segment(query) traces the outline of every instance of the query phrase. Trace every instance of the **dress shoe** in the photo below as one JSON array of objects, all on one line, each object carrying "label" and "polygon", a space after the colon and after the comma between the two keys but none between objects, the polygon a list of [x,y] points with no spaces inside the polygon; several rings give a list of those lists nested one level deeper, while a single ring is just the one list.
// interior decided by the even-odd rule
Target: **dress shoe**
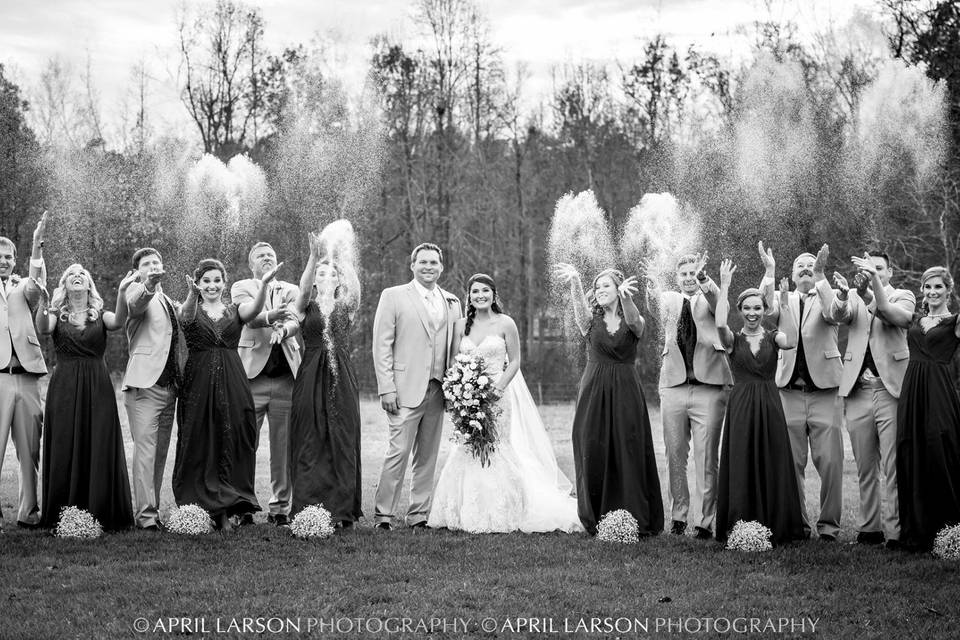
[{"label": "dress shoe", "polygon": [[427,528],[427,524],[425,521],[421,521],[411,525],[411,528],[416,529],[425,529]]},{"label": "dress shoe", "polygon": [[822,542],[827,543],[832,543],[837,541],[837,536],[830,534],[820,534],[818,539]]},{"label": "dress shoe", "polygon": [[[287,515],[283,514],[269,514],[267,520],[268,523],[273,524],[278,527],[285,527],[289,526],[289,519]],[[252,515],[251,518],[252,521]]]},{"label": "dress shoe", "polygon": [[683,521],[672,520],[671,533],[675,535],[684,535],[686,530],[687,523]]},{"label": "dress shoe", "polygon": [[29,523],[17,520],[17,526],[22,529],[33,530],[41,528],[40,523]]},{"label": "dress shoe", "polygon": [[244,526],[253,525],[254,523],[253,514],[249,512],[239,515],[238,520],[238,526]]},{"label": "dress shoe", "polygon": [[350,520],[342,520],[335,523],[334,528],[337,529],[348,529],[353,528],[354,522]]},{"label": "dress shoe", "polygon": [[393,528],[389,522],[379,522],[381,523],[376,524],[376,529],[387,531],[389,531]]},{"label": "dress shoe", "polygon": [[877,531],[870,532],[859,532],[856,540],[858,544],[871,545],[879,545],[884,543],[884,533]]},{"label": "dress shoe", "polygon": [[155,522],[155,523],[142,528],[143,531],[154,533],[161,533],[166,531],[166,527],[162,525],[159,521]]},{"label": "dress shoe", "polygon": [[705,528],[697,526],[695,529],[695,538],[699,540],[709,540],[713,538],[713,535],[711,531]]}]

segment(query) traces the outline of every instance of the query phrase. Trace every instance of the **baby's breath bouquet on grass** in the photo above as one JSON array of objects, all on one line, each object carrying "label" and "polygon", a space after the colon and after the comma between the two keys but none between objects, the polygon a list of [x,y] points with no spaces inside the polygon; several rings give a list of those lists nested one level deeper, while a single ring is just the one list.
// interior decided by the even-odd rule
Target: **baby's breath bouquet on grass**
[{"label": "baby's breath bouquet on grass", "polygon": [[637,543],[639,539],[638,530],[638,523],[629,511],[621,509],[605,513],[599,522],[597,532],[597,539],[604,542]]},{"label": "baby's breath bouquet on grass", "polygon": [[323,539],[333,535],[334,529],[330,512],[320,504],[306,507],[293,518],[290,525],[290,531],[295,537],[304,539],[315,538]]},{"label": "baby's breath bouquet on grass", "polygon": [[935,538],[933,549],[933,555],[943,560],[956,561],[960,560],[960,524],[955,525],[942,528]]},{"label": "baby's breath bouquet on grass", "polygon": [[496,420],[501,411],[497,403],[498,396],[494,391],[493,381],[485,372],[485,362],[481,355],[474,354],[458,354],[453,365],[447,372],[442,385],[445,398],[448,402],[456,440],[470,449],[474,457],[479,459],[482,466],[488,466],[490,454],[495,450],[496,440]]},{"label": "baby's breath bouquet on grass", "polygon": [[771,530],[765,526],[755,521],[746,522],[739,519],[728,535],[726,548],[730,550],[736,550],[750,552],[760,552],[772,549],[772,545],[770,541],[772,534]]},{"label": "baby's breath bouquet on grass", "polygon": [[171,532],[183,535],[200,535],[213,532],[213,522],[209,515],[203,508],[196,504],[188,504],[174,508],[170,514],[166,523],[166,528]]},{"label": "baby's breath bouquet on grass", "polygon": [[102,526],[89,512],[74,506],[68,506],[61,509],[59,520],[54,531],[55,537],[68,538],[81,538],[90,539],[99,537],[102,533]]}]

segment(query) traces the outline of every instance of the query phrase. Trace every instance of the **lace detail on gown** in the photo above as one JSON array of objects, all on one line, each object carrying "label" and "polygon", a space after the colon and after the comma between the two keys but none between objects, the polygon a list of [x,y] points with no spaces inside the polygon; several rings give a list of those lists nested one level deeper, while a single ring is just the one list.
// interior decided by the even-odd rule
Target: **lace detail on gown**
[{"label": "lace detail on gown", "polygon": [[[558,530],[570,532],[582,531],[576,508],[576,500],[569,495],[569,482],[556,467],[552,451],[519,455],[512,442],[518,434],[524,443],[550,444],[529,393],[524,387],[525,394],[517,390],[517,385],[525,384],[518,371],[500,400],[501,410],[497,425],[497,443],[488,467],[483,467],[467,448],[458,444],[451,450],[436,485],[428,523],[430,527],[456,529],[474,533],[507,532],[511,531],[542,532]],[[485,360],[485,373],[495,381],[500,380],[507,362],[506,342],[501,336],[490,335],[478,344],[465,335],[460,344],[460,353],[479,353]],[[540,438],[521,432],[541,430]],[[553,468],[542,462],[543,457],[553,461]],[[521,415],[526,423],[517,424]]]}]

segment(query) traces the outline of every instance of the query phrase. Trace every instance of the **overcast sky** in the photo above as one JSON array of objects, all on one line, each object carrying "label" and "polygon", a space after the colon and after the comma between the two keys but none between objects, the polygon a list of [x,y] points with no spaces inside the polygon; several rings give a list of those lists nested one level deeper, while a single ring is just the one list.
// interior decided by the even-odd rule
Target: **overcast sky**
[{"label": "overcast sky", "polygon": [[[737,29],[769,15],[766,2],[754,0],[480,0],[491,26],[493,41],[501,47],[506,64],[512,68],[518,60],[528,62],[533,75],[528,90],[539,94],[550,90],[549,73],[551,65],[579,59],[628,61],[638,56],[649,37],[663,32],[674,45],[684,48],[691,43],[724,56],[736,57],[745,51],[749,42]],[[72,62],[79,71],[89,61],[102,108],[108,121],[131,85],[130,67],[142,58],[153,76],[150,101],[156,127],[185,122],[186,114],[179,102],[174,77],[177,65],[175,15],[182,0],[153,0],[149,3],[124,0],[36,0],[16,3],[11,0],[0,0],[0,60],[29,97],[47,60],[56,54]],[[265,0],[247,3],[260,7],[265,21],[265,39],[269,50],[278,51],[290,44],[307,43],[318,33],[336,32],[343,63],[341,73],[348,88],[360,86],[370,56],[370,38],[382,32],[409,42],[417,39],[417,29],[412,19],[414,0]],[[774,19],[796,21],[806,33],[847,21],[857,6],[875,11],[875,0],[776,0],[771,11]]]}]

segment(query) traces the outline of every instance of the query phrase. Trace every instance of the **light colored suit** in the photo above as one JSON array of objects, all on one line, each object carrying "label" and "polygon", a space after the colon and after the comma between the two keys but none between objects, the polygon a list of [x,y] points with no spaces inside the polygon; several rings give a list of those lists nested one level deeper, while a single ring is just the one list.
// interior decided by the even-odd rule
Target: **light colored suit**
[{"label": "light colored suit", "polygon": [[697,491],[702,497],[700,518],[695,526],[711,532],[715,518],[719,445],[729,386],[732,378],[725,349],[720,341],[714,317],[718,288],[709,278],[690,299],[691,314],[696,328],[697,340],[693,355],[693,376],[700,384],[688,384],[688,372],[676,337],[684,296],[677,292],[663,292],[660,303],[664,342],[659,380],[663,434],[668,466],[668,499],[671,503],[671,520],[687,523],[690,497],[687,479],[687,463],[691,439],[693,443]]},{"label": "light colored suit", "polygon": [[[289,468],[289,440],[293,385],[301,363],[301,352],[296,337],[300,325],[294,320],[285,321],[287,336],[280,344],[291,374],[272,378],[261,374],[274,346],[269,343],[273,328],[265,322],[267,313],[286,304],[292,309],[300,288],[287,282],[273,281],[269,286],[263,309],[257,317],[243,327],[238,347],[238,351],[250,384],[255,406],[257,423],[257,447],[259,447],[259,435],[265,416],[269,426],[271,493],[268,512],[273,516],[290,514],[292,489]],[[231,290],[231,300],[238,305],[254,300],[262,283],[257,279],[245,279],[233,283]]]},{"label": "light colored suit", "polygon": [[[900,528],[896,465],[897,411],[902,382],[909,360],[907,329],[893,324],[876,311],[876,303],[866,304],[852,288],[847,301],[835,300],[835,314],[846,318],[850,328],[839,394],[844,400],[844,415],[858,471],[860,518],[857,529],[861,533],[883,532],[887,540],[899,540]],[[886,285],[887,300],[912,314],[917,300],[912,292]],[[868,345],[879,377],[861,373]],[[880,472],[885,480],[881,492]]]},{"label": "light colored suit", "polygon": [[[20,470],[17,520],[28,525],[38,525],[40,518],[37,496],[37,483],[42,425],[43,421],[38,379],[47,372],[35,326],[33,315],[40,298],[40,290],[32,278],[44,283],[46,274],[42,260],[31,260],[29,280],[11,275],[5,286],[0,286],[0,368],[7,371],[0,374],[0,469],[11,430]],[[21,367],[27,373],[11,373],[11,367]]]},{"label": "light colored suit", "polygon": [[[803,514],[805,532],[809,533],[811,526],[806,511],[804,495],[805,472],[809,451],[821,481],[820,500],[820,514],[816,527],[819,534],[836,537],[839,533],[842,508],[842,475],[843,455],[839,403],[837,392],[843,369],[838,343],[838,325],[845,318],[835,316],[833,303],[837,292],[822,278],[805,298],[803,317],[800,317],[800,292],[794,291],[789,294],[788,309],[798,327],[808,371],[817,390],[788,388],[795,369],[799,349],[779,350],[776,382],[779,388],[793,453]],[[770,313],[780,326],[780,309],[774,297],[773,278],[764,278],[760,286],[769,303]]]},{"label": "light colored suit", "polygon": [[175,384],[160,386],[156,384],[164,369],[171,349],[175,350],[177,369],[181,367],[179,345],[173,343],[174,328],[171,319],[171,311],[176,318],[175,303],[163,293],[160,285],[152,294],[143,283],[135,282],[127,288],[128,318],[126,324],[129,357],[123,381],[124,402],[134,443],[132,469],[135,519],[138,527],[146,527],[158,524],[158,506],[163,474],[173,425],[177,390]]},{"label": "light colored suit", "polygon": [[412,283],[385,289],[381,295],[374,320],[373,335],[373,358],[379,394],[396,393],[399,411],[396,415],[387,414],[390,430],[390,439],[375,499],[375,519],[377,523],[390,522],[398,507],[406,466],[412,451],[413,459],[413,476],[407,520],[411,526],[426,521],[430,510],[443,415],[443,395],[439,384],[452,356],[451,351],[454,323],[461,315],[460,303],[455,295],[438,288],[443,301],[442,322],[436,327],[416,286]]}]

